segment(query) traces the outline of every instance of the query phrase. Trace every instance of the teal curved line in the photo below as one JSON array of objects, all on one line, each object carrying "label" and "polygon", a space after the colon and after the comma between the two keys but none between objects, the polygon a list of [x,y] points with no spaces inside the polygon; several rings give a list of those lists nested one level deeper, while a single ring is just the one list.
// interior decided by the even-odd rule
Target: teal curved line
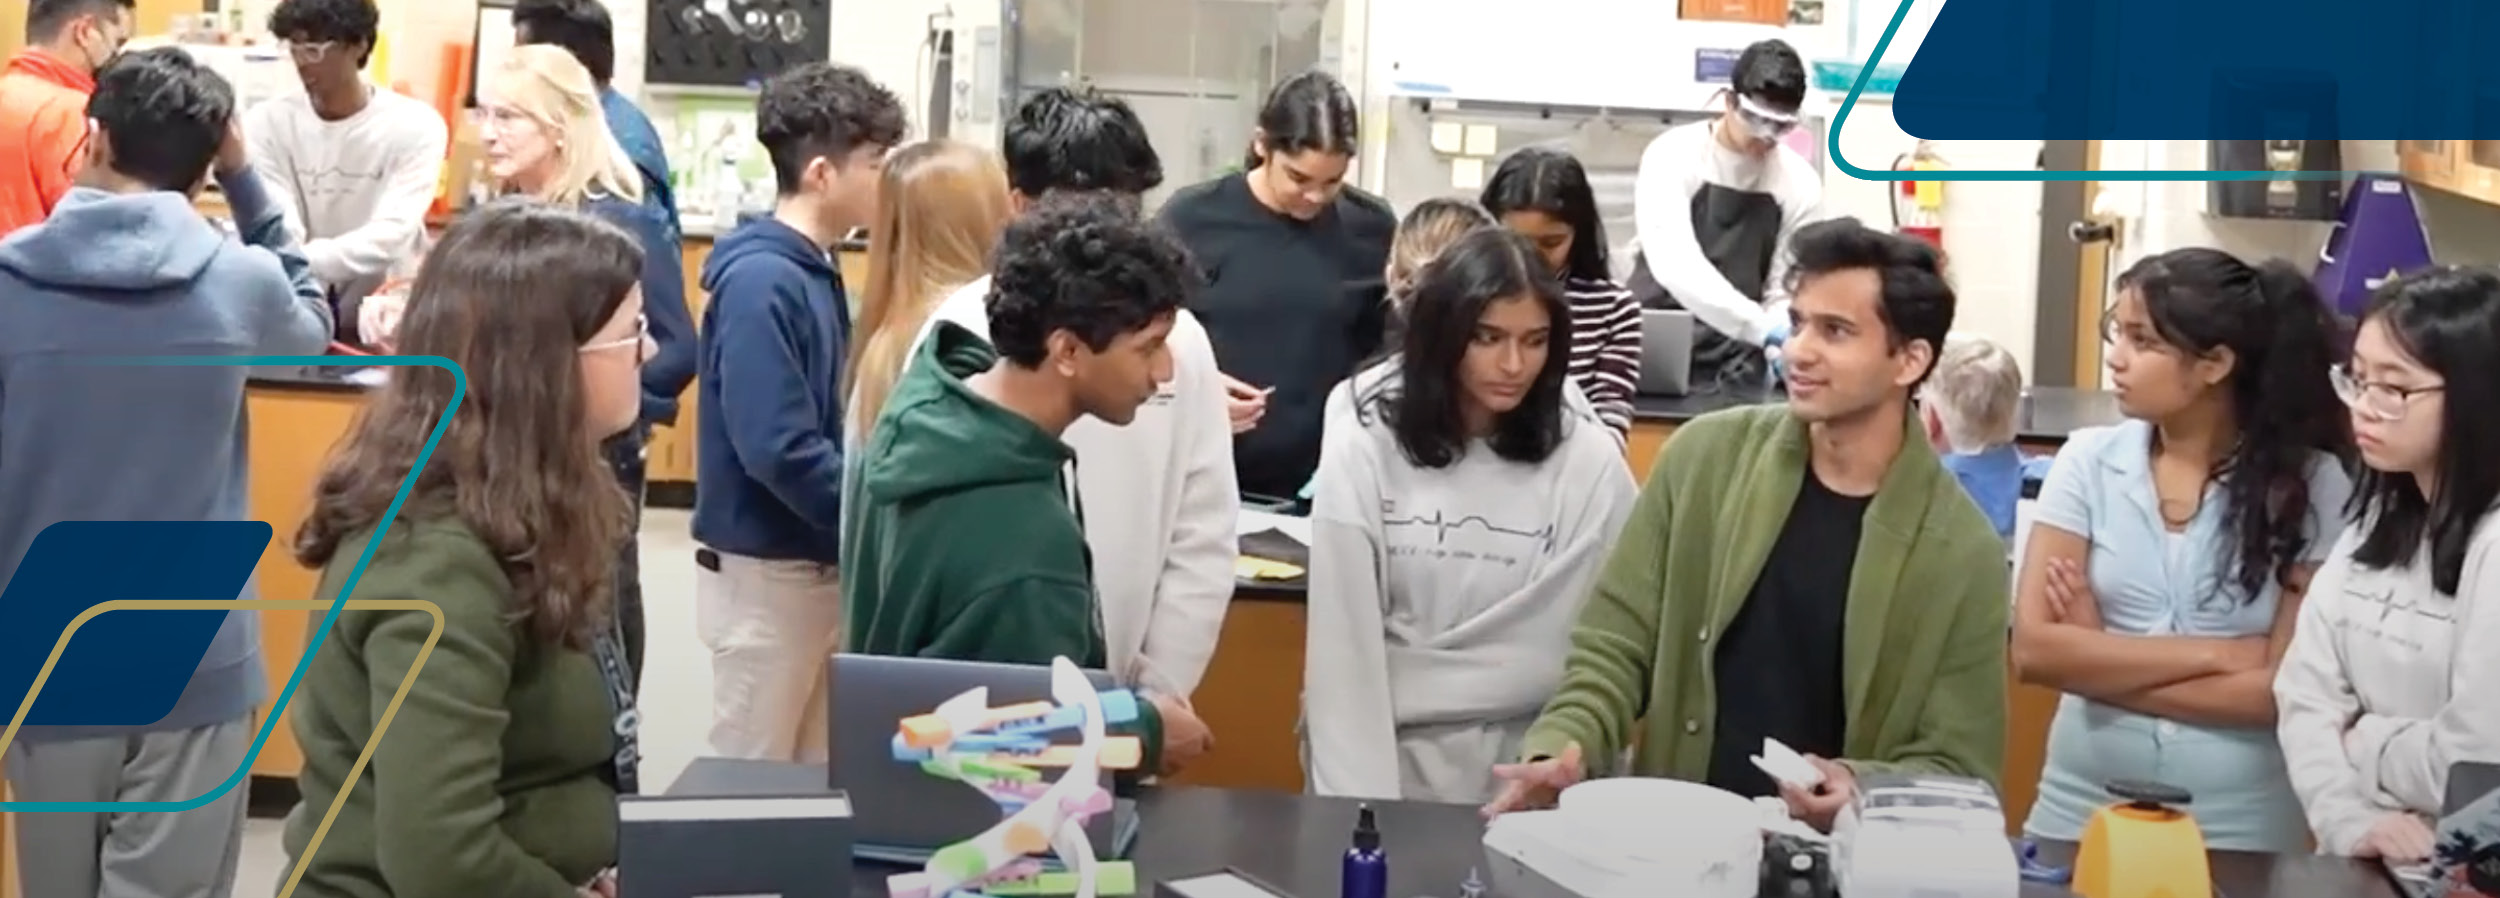
[{"label": "teal curved line", "polygon": [[2339,180],[2369,171],[2320,171],[2278,172],[2274,171],[2148,170],[2116,171],[1969,170],[1946,169],[1911,172],[1862,168],[1845,159],[1838,140],[1848,116],[1856,106],[1876,68],[1916,0],[1902,0],[1874,48],[1865,55],[1866,60],[1835,116],[1827,138],[1829,158],[1845,173],[1860,180],[1892,182],[1906,181],[2057,182],[2111,181],[2120,182],[2188,182],[2313,181]]},{"label": "teal curved line", "polygon": [[[201,807],[241,785],[302,681],[310,663],[346,605],[335,601],[318,627],[314,629],[294,671],[272,705],[241,764],[225,781],[194,799],[174,801],[0,801],[0,811],[35,813],[53,812],[121,813],[126,812],[179,812]],[[455,363],[441,356],[375,356],[355,358],[357,366],[405,367],[432,366],[451,372],[456,389],[407,476],[383,514],[382,520],[337,593],[339,599],[351,595],[376,551],[465,396],[467,385],[464,371]],[[334,356],[165,356],[98,359],[101,364],[180,367],[306,367],[339,365],[342,359]]]}]

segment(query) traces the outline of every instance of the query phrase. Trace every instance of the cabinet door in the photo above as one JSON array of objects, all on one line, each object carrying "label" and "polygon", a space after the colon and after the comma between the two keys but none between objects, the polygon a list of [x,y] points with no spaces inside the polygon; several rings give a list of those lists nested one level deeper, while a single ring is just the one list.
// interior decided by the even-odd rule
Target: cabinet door
[{"label": "cabinet door", "polygon": [[1681,19],[1749,22],[1772,25],[1786,25],[1788,0],[1681,0],[1679,15]]}]

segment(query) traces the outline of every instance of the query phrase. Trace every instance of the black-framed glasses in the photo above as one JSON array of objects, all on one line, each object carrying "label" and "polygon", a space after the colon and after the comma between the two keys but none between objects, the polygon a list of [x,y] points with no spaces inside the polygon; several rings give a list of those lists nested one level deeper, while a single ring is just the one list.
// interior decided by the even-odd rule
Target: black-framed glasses
[{"label": "black-framed glasses", "polygon": [[2347,364],[2330,367],[2330,382],[2339,398],[2350,408],[2382,421],[2400,420],[2409,409],[2415,397],[2444,391],[2444,384],[2416,387],[2404,387],[2365,379],[2354,373]]}]

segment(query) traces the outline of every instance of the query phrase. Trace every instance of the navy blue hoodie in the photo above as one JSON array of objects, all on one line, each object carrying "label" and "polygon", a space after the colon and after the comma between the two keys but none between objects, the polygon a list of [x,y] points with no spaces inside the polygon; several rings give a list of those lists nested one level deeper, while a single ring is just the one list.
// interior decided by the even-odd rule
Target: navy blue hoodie
[{"label": "navy blue hoodie", "polygon": [[692,530],[697,541],[719,552],[771,560],[838,561],[842,459],[840,383],[851,322],[839,274],[826,250],[788,225],[768,218],[751,221],[716,242],[700,281],[710,297],[698,332],[697,489]]},{"label": "navy blue hoodie", "polygon": [[685,298],[681,245],[675,229],[664,212],[654,206],[598,195],[583,203],[582,210],[617,225],[636,237],[646,257],[640,283],[643,293],[644,315],[657,351],[641,368],[643,422],[670,426],[676,422],[680,397],[694,375],[696,338]]}]

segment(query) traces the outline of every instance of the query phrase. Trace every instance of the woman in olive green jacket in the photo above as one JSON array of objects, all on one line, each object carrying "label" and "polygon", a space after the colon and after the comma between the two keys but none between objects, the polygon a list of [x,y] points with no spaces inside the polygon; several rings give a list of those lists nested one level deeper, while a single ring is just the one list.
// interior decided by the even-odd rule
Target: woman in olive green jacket
[{"label": "woman in olive green jacket", "polygon": [[327,462],[296,547],[299,560],[323,570],[319,597],[348,600],[324,638],[317,627],[311,665],[289,710],[305,763],[284,837],[297,898],[565,898],[613,893],[615,795],[633,791],[636,753],[630,679],[610,605],[616,556],[630,528],[629,509],[597,447],[636,419],[639,364],[651,351],[639,308],[640,248],[612,225],[554,206],[500,203],[462,218],[432,252],[415,281],[395,344],[408,355],[444,357],[460,368],[398,367]]}]

